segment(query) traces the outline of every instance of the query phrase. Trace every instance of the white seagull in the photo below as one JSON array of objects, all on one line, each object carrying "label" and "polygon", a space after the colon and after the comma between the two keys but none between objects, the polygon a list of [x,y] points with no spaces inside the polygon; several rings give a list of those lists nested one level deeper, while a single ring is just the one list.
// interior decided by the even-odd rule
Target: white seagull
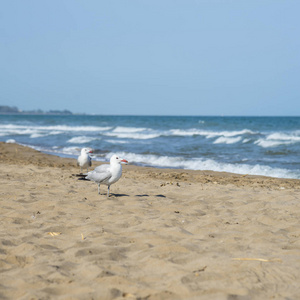
[{"label": "white seagull", "polygon": [[110,164],[107,164],[101,165],[97,167],[92,171],[88,172],[86,177],[85,178],[85,179],[93,181],[97,183],[98,183],[98,194],[100,194],[100,184],[104,184],[108,186],[107,198],[109,195],[110,185],[116,182],[121,178],[122,174],[122,167],[121,163],[123,163],[127,164],[129,162],[126,160],[121,158],[116,155],[113,155],[110,160]]},{"label": "white seagull", "polygon": [[81,154],[78,157],[77,161],[77,165],[80,166],[81,171],[82,173],[82,168],[87,168],[87,172],[88,172],[88,168],[92,166],[91,157],[90,158],[89,153],[93,153],[94,152],[90,149],[88,148],[84,148],[81,150]]}]

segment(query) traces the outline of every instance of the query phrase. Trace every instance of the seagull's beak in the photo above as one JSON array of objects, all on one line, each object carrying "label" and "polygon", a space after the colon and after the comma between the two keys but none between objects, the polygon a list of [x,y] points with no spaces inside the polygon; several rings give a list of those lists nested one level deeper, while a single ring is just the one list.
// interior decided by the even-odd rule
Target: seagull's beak
[{"label": "seagull's beak", "polygon": [[90,150],[89,153],[93,153],[93,150]]},{"label": "seagull's beak", "polygon": [[128,161],[124,159],[123,159],[120,161],[126,164],[128,164]]}]

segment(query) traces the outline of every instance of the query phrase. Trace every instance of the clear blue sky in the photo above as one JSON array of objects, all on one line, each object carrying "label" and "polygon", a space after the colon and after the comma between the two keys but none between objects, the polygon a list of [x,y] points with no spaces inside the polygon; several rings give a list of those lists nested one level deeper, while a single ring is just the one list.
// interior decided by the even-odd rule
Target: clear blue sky
[{"label": "clear blue sky", "polygon": [[59,109],[68,109],[76,113],[152,115],[300,115],[300,0],[141,0],[81,0],[53,0],[49,1],[33,0],[10,0],[1,2],[0,21],[0,105],[16,106],[23,110],[40,109],[46,110]]}]

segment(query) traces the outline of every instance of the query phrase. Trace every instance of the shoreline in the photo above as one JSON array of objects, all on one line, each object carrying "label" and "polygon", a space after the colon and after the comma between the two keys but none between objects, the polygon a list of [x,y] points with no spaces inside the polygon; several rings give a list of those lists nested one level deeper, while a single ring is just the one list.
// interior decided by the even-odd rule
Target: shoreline
[{"label": "shoreline", "polygon": [[[145,299],[149,300],[200,299],[244,299],[298,299],[300,292],[300,231],[299,226],[300,204],[300,180],[274,178],[207,171],[194,171],[175,169],[161,169],[124,165],[122,178],[111,187],[111,197],[106,197],[107,186],[100,186],[101,196],[97,192],[97,183],[77,180],[75,174],[80,173],[75,160],[47,154],[16,144],[0,143],[1,208],[0,247],[0,262],[1,270],[0,299]],[[94,161],[91,169],[102,163]]]},{"label": "shoreline", "polygon": [[[130,165],[130,163],[122,169],[129,173],[134,172],[140,174],[148,174],[153,176],[158,179],[184,179],[185,181],[189,181],[202,183],[223,184],[221,185],[232,184],[238,186],[252,186],[269,187],[276,184],[280,187],[289,188],[300,188],[300,179],[271,177],[260,175],[241,174],[226,172],[220,172],[208,170],[193,170],[170,168],[162,168]],[[77,159],[68,157],[58,156],[54,154],[46,153],[34,149],[28,146],[24,146],[16,143],[10,143],[0,142],[1,163],[3,160],[11,164],[31,164],[39,166],[64,168],[68,167],[75,168],[74,173],[77,169]],[[108,162],[92,160],[93,166],[89,169],[92,170],[97,166]],[[17,155],[10,155],[14,153]]]}]

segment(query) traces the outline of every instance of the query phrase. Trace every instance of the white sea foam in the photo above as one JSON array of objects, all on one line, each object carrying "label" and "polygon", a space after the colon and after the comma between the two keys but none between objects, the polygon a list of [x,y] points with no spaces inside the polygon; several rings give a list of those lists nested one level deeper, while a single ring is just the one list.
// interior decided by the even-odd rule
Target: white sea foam
[{"label": "white sea foam", "polygon": [[111,131],[109,131],[102,133],[104,135],[118,138],[123,139],[142,139],[140,140],[147,139],[151,139],[159,137],[162,134],[160,133],[148,128],[130,127],[124,127],[118,126],[120,127],[117,127]]},{"label": "white sea foam", "polygon": [[54,146],[50,149],[45,149],[38,147],[32,147],[35,149],[41,151],[52,153],[60,155],[68,155],[77,157],[80,153],[81,149],[81,147],[67,147],[59,148]]},{"label": "white sea foam", "polygon": [[243,143],[247,143],[252,140],[249,139],[245,139],[241,142]]},{"label": "white sea foam", "polygon": [[89,143],[89,142],[99,139],[99,138],[84,136],[77,136],[72,138],[67,141],[68,143],[79,144]]},{"label": "white sea foam", "polygon": [[128,144],[129,142],[130,141],[118,140],[106,140],[106,142],[113,144]]},{"label": "white sea foam", "polygon": [[5,125],[0,125],[0,132],[4,132],[22,134],[30,134],[34,133],[38,131],[53,131],[57,133],[58,132],[79,132],[83,131],[92,132],[100,132],[110,130],[113,128],[111,127],[89,126],[70,126],[66,125],[46,126],[30,126],[20,125],[9,124]]},{"label": "white sea foam", "polygon": [[13,139],[9,139],[5,142],[8,143],[15,143],[17,142]]},{"label": "white sea foam", "polygon": [[30,135],[30,138],[37,138],[45,136],[45,134],[38,133],[34,133]]},{"label": "white sea foam", "polygon": [[239,137],[220,137],[216,139],[213,143],[216,144],[233,144],[238,142],[242,139],[239,135]]},{"label": "white sea foam", "polygon": [[160,134],[152,133],[135,133],[125,132],[121,133],[113,132],[107,132],[102,134],[113,137],[129,139],[151,139],[156,138],[160,136]]},{"label": "white sea foam", "polygon": [[289,145],[293,143],[293,142],[273,140],[262,139],[258,139],[258,140],[254,142],[256,144],[264,148],[268,148],[277,147],[283,145]]},{"label": "white sea foam", "polygon": [[6,134],[7,135],[11,134],[16,135],[30,135],[41,134],[41,131],[33,128],[29,128],[19,129],[16,128],[14,129],[4,131]]},{"label": "white sea foam", "polygon": [[264,148],[275,147],[277,147],[281,145],[288,145],[298,143],[300,142],[299,130],[290,134],[282,133],[278,132],[267,135],[265,138],[261,138],[256,141],[255,140],[255,144]]},{"label": "white sea foam", "polygon": [[256,134],[256,132],[254,132],[248,129],[244,129],[239,131],[209,131],[194,129],[183,130],[181,129],[174,129],[170,130],[170,132],[172,135],[183,136],[192,136],[197,135],[204,136],[207,138],[222,137],[220,136],[227,137],[233,137],[239,135]]},{"label": "white sea foam", "polygon": [[239,135],[250,135],[257,134],[257,133],[248,129],[242,129],[244,130],[236,131],[227,131],[215,132],[216,136],[233,137]]},{"label": "white sea foam", "polygon": [[[131,163],[135,163],[140,164],[157,167],[170,168],[178,168],[196,170],[209,170],[221,172],[226,172],[242,174],[256,175],[260,175],[273,177],[286,178],[300,178],[300,172],[294,172],[286,169],[276,168],[272,168],[268,166],[264,165],[235,164],[216,162],[215,160],[209,159],[193,158],[195,159],[186,159],[182,157],[170,157],[166,156],[146,155],[131,153],[127,153],[123,152],[117,154],[126,159]],[[114,153],[110,153],[106,155],[107,161]]]},{"label": "white sea foam", "polygon": [[179,136],[190,136],[199,135],[206,136],[210,134],[211,133],[207,131],[203,131],[196,129],[190,129],[186,130],[178,129],[171,129],[170,132],[172,135]]},{"label": "white sea foam", "polygon": [[300,140],[300,136],[297,136],[299,135],[293,133],[291,134],[278,133],[274,133],[267,136],[268,141],[269,140],[279,140],[286,141],[299,142]]},{"label": "white sea foam", "polygon": [[119,133],[133,133],[138,132],[145,131],[148,129],[146,128],[130,127],[123,127],[119,126],[117,127],[113,130],[112,131],[112,132]]},{"label": "white sea foam", "polygon": [[[76,155],[80,154],[81,148],[75,147],[66,147],[62,148],[60,152],[64,153],[65,154],[72,155]],[[59,153],[59,150],[58,151]]]},{"label": "white sea foam", "polygon": [[55,154],[59,156],[63,156],[66,155],[76,157],[80,154],[81,148],[82,147],[73,147],[75,146],[69,147],[65,147],[61,148],[57,146],[52,146],[54,147],[49,148],[38,146],[20,143],[19,144],[23,146],[29,147],[38,151],[44,152],[46,153]]},{"label": "white sea foam", "polygon": [[50,130],[49,135],[56,135],[64,133],[63,131],[51,131]]}]

